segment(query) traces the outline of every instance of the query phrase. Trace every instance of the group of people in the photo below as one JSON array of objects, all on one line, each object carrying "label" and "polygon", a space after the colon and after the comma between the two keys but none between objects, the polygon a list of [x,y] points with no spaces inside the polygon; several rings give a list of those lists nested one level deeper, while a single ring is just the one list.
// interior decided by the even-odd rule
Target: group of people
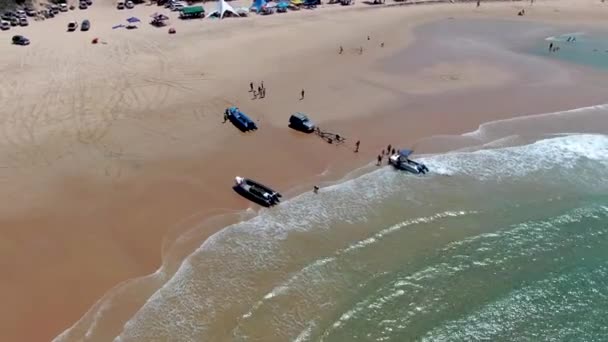
[{"label": "group of people", "polygon": [[382,153],[377,156],[377,166],[380,166],[385,155],[386,155],[387,158],[390,158],[390,156],[396,153],[396,150],[390,143],[385,151],[384,149],[380,152]]},{"label": "group of people", "polygon": [[[342,45],[340,45],[338,54],[340,54],[340,55],[344,53],[344,49]],[[358,50],[360,55],[363,54],[364,49],[363,48],[361,45],[360,48]],[[380,45],[381,48],[383,48],[385,44],[383,43],[385,42],[381,42]],[[371,39],[371,38],[368,34],[367,39],[369,42]]]},{"label": "group of people", "polygon": [[253,93],[253,98],[255,99],[260,98],[265,98],[266,92],[266,90],[264,86],[264,82],[262,80],[261,83],[257,88],[257,92],[256,89],[254,87],[254,83],[252,82],[250,82],[250,91],[248,91]]}]

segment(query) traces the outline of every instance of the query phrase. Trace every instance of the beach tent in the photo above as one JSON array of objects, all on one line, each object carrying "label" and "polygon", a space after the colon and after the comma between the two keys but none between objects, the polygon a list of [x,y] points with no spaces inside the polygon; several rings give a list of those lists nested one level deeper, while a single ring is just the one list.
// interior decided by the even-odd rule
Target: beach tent
[{"label": "beach tent", "polygon": [[253,5],[252,3],[251,9],[257,12],[260,12],[262,9],[267,3],[267,1],[265,0],[254,0]]},{"label": "beach tent", "polygon": [[219,0],[218,2],[218,6],[216,10],[210,12],[206,17],[216,16],[221,19],[227,14],[225,13],[230,13],[237,17],[240,15],[224,0]]},{"label": "beach tent", "polygon": [[279,9],[287,9],[289,7],[289,3],[285,1],[282,1],[280,2],[275,6]]},{"label": "beach tent", "polygon": [[302,5],[304,4],[304,0],[291,0],[291,2],[292,4],[297,6]]}]

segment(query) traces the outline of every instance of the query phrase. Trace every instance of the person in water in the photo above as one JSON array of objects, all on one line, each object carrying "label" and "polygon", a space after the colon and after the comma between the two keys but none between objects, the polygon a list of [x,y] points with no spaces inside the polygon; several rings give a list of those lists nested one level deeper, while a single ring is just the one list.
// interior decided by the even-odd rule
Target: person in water
[{"label": "person in water", "polygon": [[315,185],[313,188],[313,191],[316,195],[319,191],[319,186]]},{"label": "person in water", "polygon": [[360,141],[358,140],[355,144],[355,152],[354,150],[355,154],[357,152],[359,152]]}]

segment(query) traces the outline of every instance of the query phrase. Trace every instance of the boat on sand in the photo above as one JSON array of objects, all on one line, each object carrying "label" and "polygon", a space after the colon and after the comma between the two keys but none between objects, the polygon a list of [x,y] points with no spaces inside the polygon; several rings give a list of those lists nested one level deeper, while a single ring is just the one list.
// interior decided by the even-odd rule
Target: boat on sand
[{"label": "boat on sand", "polygon": [[253,130],[257,130],[257,126],[253,120],[252,120],[244,113],[237,107],[230,107],[225,110],[225,116],[239,129],[244,132]]},{"label": "boat on sand", "polygon": [[236,176],[235,179],[235,183],[234,190],[243,196],[261,205],[268,207],[278,204],[282,195],[274,190],[260,183],[247,178],[240,177]]},{"label": "boat on sand", "polygon": [[416,174],[424,174],[429,171],[427,167],[423,164],[409,159],[409,157],[413,152],[413,150],[403,149],[389,157],[389,163],[398,169],[410,172]]}]

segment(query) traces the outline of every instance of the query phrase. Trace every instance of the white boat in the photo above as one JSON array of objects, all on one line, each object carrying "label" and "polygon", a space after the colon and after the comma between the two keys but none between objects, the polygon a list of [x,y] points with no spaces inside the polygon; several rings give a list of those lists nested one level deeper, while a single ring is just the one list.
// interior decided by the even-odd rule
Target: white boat
[{"label": "white boat", "polygon": [[411,150],[403,149],[389,157],[389,163],[398,169],[410,172],[416,174],[424,174],[429,171],[427,167],[423,164],[409,159],[409,156],[414,152]]}]

